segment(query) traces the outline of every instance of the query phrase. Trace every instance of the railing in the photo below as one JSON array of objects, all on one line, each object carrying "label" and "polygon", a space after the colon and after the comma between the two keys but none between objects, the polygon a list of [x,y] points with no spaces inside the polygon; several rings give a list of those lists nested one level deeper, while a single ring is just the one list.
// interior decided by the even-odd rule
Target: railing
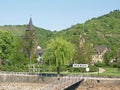
[{"label": "railing", "polygon": [[27,72],[12,72],[4,71],[0,71],[0,74],[4,74],[13,75],[37,75],[41,73],[39,72],[33,72],[35,73]]},{"label": "railing", "polygon": [[60,79],[55,81],[48,85],[46,85],[46,86],[41,88],[40,90],[64,90],[64,89],[69,87],[82,80],[84,79],[79,76],[72,76],[68,75],[70,76],[64,76],[60,78]]}]

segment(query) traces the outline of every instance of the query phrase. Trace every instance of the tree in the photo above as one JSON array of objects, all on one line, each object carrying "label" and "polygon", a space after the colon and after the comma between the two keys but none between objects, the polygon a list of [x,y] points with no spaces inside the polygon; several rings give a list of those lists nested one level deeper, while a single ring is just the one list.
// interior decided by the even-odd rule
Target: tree
[{"label": "tree", "polygon": [[37,39],[36,35],[35,30],[26,30],[26,32],[24,38],[23,44],[25,44],[23,46],[24,52],[26,56],[26,58],[30,59],[31,62],[32,59],[33,54],[35,54],[35,49],[37,46],[36,47],[37,43]]},{"label": "tree", "polygon": [[13,37],[11,33],[7,32],[1,32],[0,30],[0,59],[3,63],[4,65],[6,61],[4,60],[9,60],[10,56],[10,55],[12,51],[11,49],[13,48],[12,41],[13,43]]},{"label": "tree", "polygon": [[79,63],[86,64],[87,62],[89,65],[92,59],[92,55],[93,51],[92,45],[91,45],[84,41],[86,40],[81,36],[80,37],[80,43],[76,46],[74,59],[74,63],[76,63],[81,64]]},{"label": "tree", "polygon": [[73,45],[65,40],[64,40],[61,38],[55,38],[57,39],[53,39],[49,42],[51,43],[48,43],[47,47],[43,55],[43,57],[44,61],[48,63],[49,64],[53,65],[57,67],[57,73],[59,76],[60,72],[60,67],[64,66],[65,65],[71,64],[72,62],[73,57],[74,53],[74,49]]},{"label": "tree", "polygon": [[[16,41],[14,43],[14,49],[13,47],[12,51],[11,64],[17,65],[21,65],[22,64],[23,65],[27,63],[28,62],[28,58],[26,58],[26,54],[27,53],[23,52],[24,46],[24,41],[22,37],[17,37]],[[21,43],[22,43],[22,44],[21,45]]]},{"label": "tree", "polygon": [[104,57],[104,61],[105,59],[104,63],[107,65],[109,65],[110,61],[112,58],[112,52],[107,52]]},{"label": "tree", "polygon": [[89,65],[92,59],[92,53],[93,49],[92,48],[89,44],[85,44],[85,46],[80,48],[81,47],[77,47],[75,53],[74,62],[80,64],[80,63],[84,64],[88,63]]}]

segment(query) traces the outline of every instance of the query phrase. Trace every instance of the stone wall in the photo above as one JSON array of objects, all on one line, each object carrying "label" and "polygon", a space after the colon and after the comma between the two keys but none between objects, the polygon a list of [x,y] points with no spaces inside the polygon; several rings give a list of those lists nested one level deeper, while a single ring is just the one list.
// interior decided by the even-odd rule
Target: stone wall
[{"label": "stone wall", "polygon": [[48,83],[54,80],[56,78],[54,77],[42,77],[39,75],[16,75],[2,74],[4,75],[0,75],[0,82],[19,82],[17,83],[21,82],[32,83]]}]

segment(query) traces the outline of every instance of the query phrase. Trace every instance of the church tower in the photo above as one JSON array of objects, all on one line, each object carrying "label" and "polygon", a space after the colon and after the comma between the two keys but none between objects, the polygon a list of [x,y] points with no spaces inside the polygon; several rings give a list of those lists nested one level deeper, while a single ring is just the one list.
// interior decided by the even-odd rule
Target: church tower
[{"label": "church tower", "polygon": [[79,40],[80,40],[79,43],[80,48],[83,47],[84,47],[85,41],[85,40],[82,35],[80,35]]},{"label": "church tower", "polygon": [[37,38],[36,33],[33,26],[32,19],[33,18],[30,18],[28,26],[26,32],[25,30],[24,42],[25,46],[25,50],[24,50],[26,54],[27,57],[31,60],[33,56],[33,54],[37,53],[35,51],[36,46],[37,48]]},{"label": "church tower", "polygon": [[32,20],[32,18],[30,18],[28,26],[28,30],[34,30]]}]

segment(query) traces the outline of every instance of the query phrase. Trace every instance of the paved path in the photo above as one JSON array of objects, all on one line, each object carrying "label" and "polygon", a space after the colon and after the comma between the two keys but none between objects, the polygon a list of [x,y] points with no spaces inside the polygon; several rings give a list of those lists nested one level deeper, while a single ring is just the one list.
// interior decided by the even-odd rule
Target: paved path
[{"label": "paved path", "polygon": [[104,68],[99,68],[99,73],[102,73],[106,70]]},{"label": "paved path", "polygon": [[59,79],[61,80],[57,80],[48,85],[46,85],[46,86],[41,88],[40,90],[63,90],[75,84],[76,83],[81,82],[79,81],[83,80],[83,78],[74,76],[65,76],[61,78]]}]

